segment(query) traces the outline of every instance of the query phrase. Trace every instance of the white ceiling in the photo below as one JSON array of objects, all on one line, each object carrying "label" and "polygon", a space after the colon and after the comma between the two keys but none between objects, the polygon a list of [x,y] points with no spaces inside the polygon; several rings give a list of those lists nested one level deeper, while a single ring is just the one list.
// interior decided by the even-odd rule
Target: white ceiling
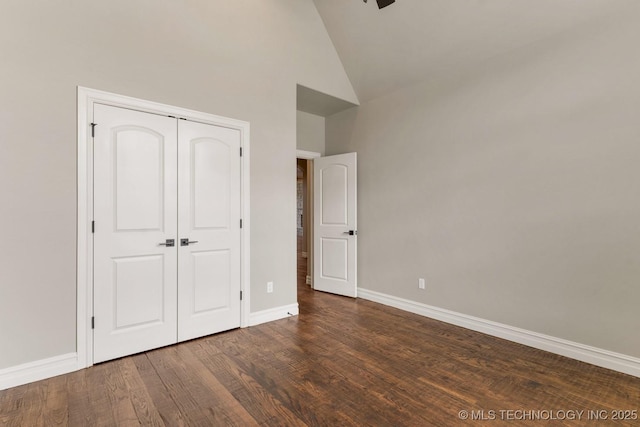
[{"label": "white ceiling", "polygon": [[456,73],[471,70],[480,63],[495,56],[556,36],[577,26],[588,25],[636,0],[398,0],[393,4],[379,11],[374,0],[365,3],[361,0],[313,0],[323,20],[361,102],[363,102],[404,86],[427,80],[437,79]]}]

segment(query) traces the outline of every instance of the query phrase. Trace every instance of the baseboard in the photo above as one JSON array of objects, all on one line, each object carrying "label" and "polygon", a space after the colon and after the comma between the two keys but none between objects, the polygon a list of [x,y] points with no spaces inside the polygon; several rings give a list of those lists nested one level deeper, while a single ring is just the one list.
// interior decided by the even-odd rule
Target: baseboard
[{"label": "baseboard", "polygon": [[358,288],[358,297],[372,301],[437,320],[522,344],[539,349],[571,358],[602,367],[631,375],[640,378],[640,359],[630,356],[582,344],[551,336],[479,318],[436,307],[396,297],[365,289]]},{"label": "baseboard", "polygon": [[249,319],[249,326],[255,326],[260,324],[282,319],[285,318],[298,315],[299,311],[298,303],[282,306],[253,313],[250,314]]},{"label": "baseboard", "polygon": [[[71,353],[28,363],[0,370],[0,390],[6,389],[49,378],[76,371],[80,369],[77,353]],[[274,308],[250,314],[249,326],[255,326],[264,323],[298,315],[299,313],[298,303]]]},{"label": "baseboard", "polygon": [[77,353],[76,352],[27,363],[13,367],[7,368],[0,370],[0,390],[6,389],[72,372],[79,369]]}]

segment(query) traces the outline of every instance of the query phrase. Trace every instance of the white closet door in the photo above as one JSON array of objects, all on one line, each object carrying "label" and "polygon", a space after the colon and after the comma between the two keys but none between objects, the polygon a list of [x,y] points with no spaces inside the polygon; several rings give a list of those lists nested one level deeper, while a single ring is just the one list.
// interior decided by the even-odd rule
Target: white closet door
[{"label": "white closet door", "polygon": [[171,118],[97,104],[94,109],[95,132],[94,143],[94,217],[95,223],[94,246],[94,359],[95,363],[175,343],[177,335],[177,246],[164,246],[169,239],[177,239],[177,190],[176,186],[177,122]]},{"label": "white closet door", "polygon": [[178,340],[182,341],[240,327],[240,130],[179,120],[178,163],[179,235],[178,276]]}]

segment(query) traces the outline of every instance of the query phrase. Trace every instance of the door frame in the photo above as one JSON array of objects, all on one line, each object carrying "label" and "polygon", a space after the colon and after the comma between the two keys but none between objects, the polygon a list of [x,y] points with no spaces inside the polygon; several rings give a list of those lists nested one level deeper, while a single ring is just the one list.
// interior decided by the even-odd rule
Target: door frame
[{"label": "door frame", "polygon": [[91,124],[94,104],[102,104],[149,113],[182,118],[198,122],[240,130],[242,151],[241,164],[241,216],[242,220],[241,239],[241,260],[240,283],[242,298],[240,312],[241,320],[240,324],[242,328],[249,326],[250,304],[250,126],[248,122],[219,116],[173,106],[78,86],[77,91],[77,255],[76,276],[77,284],[76,305],[77,309],[76,320],[77,327],[76,334],[78,369],[85,368],[93,365],[93,337],[91,323],[93,312],[93,234],[91,229],[93,216],[93,167],[92,128]]}]

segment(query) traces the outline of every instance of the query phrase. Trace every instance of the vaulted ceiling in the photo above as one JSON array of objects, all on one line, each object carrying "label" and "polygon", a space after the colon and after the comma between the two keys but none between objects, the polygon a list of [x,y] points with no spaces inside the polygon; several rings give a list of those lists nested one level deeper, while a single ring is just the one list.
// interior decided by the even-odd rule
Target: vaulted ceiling
[{"label": "vaulted ceiling", "polygon": [[365,3],[361,0],[313,0],[323,20],[361,102],[371,99],[404,86],[427,80],[435,80],[461,72],[467,72],[490,58],[554,37],[579,26],[590,25],[636,0],[399,0],[380,11],[373,0]]}]

